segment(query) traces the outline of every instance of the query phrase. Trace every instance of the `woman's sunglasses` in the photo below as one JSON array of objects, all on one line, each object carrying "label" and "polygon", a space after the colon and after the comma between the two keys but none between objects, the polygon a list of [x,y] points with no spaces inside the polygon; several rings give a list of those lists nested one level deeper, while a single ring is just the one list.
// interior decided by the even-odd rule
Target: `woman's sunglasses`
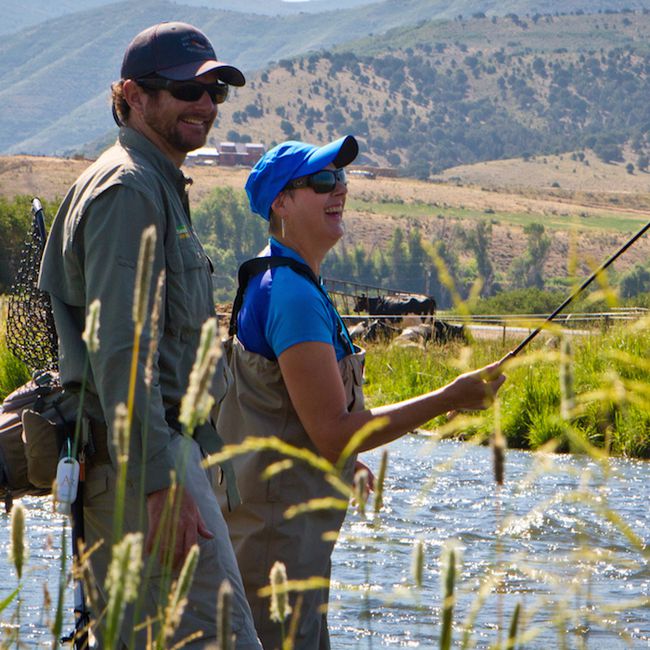
[{"label": "woman's sunglasses", "polygon": [[221,82],[206,84],[195,81],[177,81],[160,78],[145,78],[136,80],[137,84],[144,88],[154,90],[158,90],[162,89],[166,90],[176,99],[187,102],[194,102],[200,100],[204,93],[208,93],[211,100],[214,104],[219,104],[224,103],[228,95],[229,86]]},{"label": "woman's sunglasses", "polygon": [[311,174],[291,180],[287,183],[284,189],[296,189],[306,187],[312,188],[314,192],[320,194],[332,192],[335,188],[337,183],[341,183],[347,186],[347,177],[344,168],[334,170],[326,169]]}]

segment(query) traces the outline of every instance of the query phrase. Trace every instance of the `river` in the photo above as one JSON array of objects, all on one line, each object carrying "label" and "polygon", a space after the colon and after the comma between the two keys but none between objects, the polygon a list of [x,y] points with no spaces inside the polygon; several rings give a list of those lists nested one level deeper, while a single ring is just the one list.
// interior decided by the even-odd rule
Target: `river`
[{"label": "river", "polygon": [[[453,646],[459,648],[465,620],[475,610],[470,647],[485,648],[505,637],[515,605],[521,603],[521,626],[527,635],[525,648],[584,648],[588,649],[650,648],[650,554],[634,544],[650,542],[650,463],[616,458],[603,465],[583,456],[536,454],[511,450],[506,453],[505,485],[494,485],[490,448],[452,442],[433,443],[428,437],[412,435],[390,444],[384,511],[373,525],[372,502],[366,519],[351,509],[334,554],[330,622],[333,649],[363,649],[388,647],[433,648],[439,647],[441,602],[440,555],[444,544],[453,539],[462,557],[457,576]],[[44,584],[56,601],[60,541],[63,522],[44,499],[25,499],[30,551],[21,602],[21,638],[26,646],[50,646],[43,604]],[[422,540],[424,551],[423,587],[413,588],[411,573],[412,550],[416,540]],[[15,572],[4,551],[0,557],[0,601],[16,586]],[[8,548],[8,516],[2,515],[0,547]],[[363,455],[367,463],[376,471],[379,463],[379,451]],[[482,584],[493,581],[484,598],[478,600]],[[5,625],[9,618],[6,610],[0,616]],[[625,533],[617,517],[630,527]],[[68,607],[72,592],[66,591]]]}]

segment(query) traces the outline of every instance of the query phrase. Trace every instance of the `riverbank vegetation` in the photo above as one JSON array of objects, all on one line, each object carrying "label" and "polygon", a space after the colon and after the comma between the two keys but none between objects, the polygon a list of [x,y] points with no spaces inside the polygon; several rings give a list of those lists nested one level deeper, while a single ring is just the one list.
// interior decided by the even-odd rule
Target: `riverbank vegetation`
[{"label": "riverbank vegetation", "polygon": [[[534,450],[543,448],[561,451],[584,451],[587,444],[610,454],[650,459],[650,320],[646,318],[632,323],[615,326],[605,331],[593,330],[586,335],[573,335],[561,345],[562,333],[539,337],[524,354],[511,362],[507,371],[508,380],[500,392],[501,429],[510,447]],[[367,357],[365,390],[369,404],[377,405],[409,398],[450,382],[459,372],[484,365],[502,357],[519,342],[512,338],[508,340],[476,340],[468,348],[460,343],[441,345],[430,344],[426,349],[373,344]],[[493,417],[481,418],[480,426],[469,421],[469,431],[441,417],[424,428],[436,430],[441,427],[446,435],[467,437],[475,433],[487,437],[494,427]],[[562,367],[572,386],[565,398],[574,404],[565,420],[561,416],[563,390],[560,373]]]},{"label": "riverbank vegetation", "polygon": [[[562,333],[554,328],[534,341],[526,351],[509,365],[507,382],[501,391],[501,427],[510,447],[536,450],[548,444],[557,451],[581,451],[580,440],[613,455],[650,458],[650,362],[650,317],[601,329],[597,328],[575,335],[567,334],[566,345],[561,345]],[[383,343],[370,344],[367,357],[365,392],[369,405],[377,405],[407,399],[448,383],[460,372],[484,365],[502,357],[519,342],[511,336],[505,339],[476,339],[468,345],[458,342],[405,347]],[[30,377],[27,368],[7,350],[4,332],[0,329],[0,400]],[[485,436],[493,429],[493,421],[482,417],[480,426],[469,423],[468,432],[441,417],[427,425],[426,429],[442,428],[445,435],[465,438],[476,433]],[[575,404],[568,423],[561,419],[562,389],[560,378],[561,367],[570,375]],[[6,305],[0,301],[3,325],[6,319]],[[576,433],[569,436],[569,425]]]}]

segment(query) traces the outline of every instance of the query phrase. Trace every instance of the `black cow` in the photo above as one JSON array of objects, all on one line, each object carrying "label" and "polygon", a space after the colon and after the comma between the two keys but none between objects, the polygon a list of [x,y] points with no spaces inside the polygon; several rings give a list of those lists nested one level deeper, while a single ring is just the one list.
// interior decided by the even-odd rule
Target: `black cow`
[{"label": "black cow", "polygon": [[415,295],[400,297],[396,296],[374,297],[369,297],[363,294],[355,298],[355,304],[354,311],[358,313],[365,310],[371,315],[384,316],[402,316],[412,314],[417,315],[434,316],[436,308],[435,298],[421,295]]},{"label": "black cow", "polygon": [[464,325],[456,325],[445,322],[446,321],[435,320],[434,324],[435,336],[434,340],[444,343],[445,342],[458,339],[467,341],[467,337]]}]

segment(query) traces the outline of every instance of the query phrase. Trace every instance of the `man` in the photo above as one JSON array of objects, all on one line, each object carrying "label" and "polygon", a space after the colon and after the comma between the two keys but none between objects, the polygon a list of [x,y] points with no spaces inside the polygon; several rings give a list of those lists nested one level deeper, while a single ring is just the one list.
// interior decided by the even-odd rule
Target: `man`
[{"label": "man", "polygon": [[[210,263],[192,229],[186,185],[190,182],[179,169],[187,153],[203,145],[217,114],[217,105],[226,99],[229,85],[244,86],[244,76],[239,69],[219,61],[207,36],[191,25],[175,22],[155,25],[138,34],[125,50],[120,80],[112,85],[113,115],[120,126],[119,141],[81,175],[65,198],[54,221],[43,258],[40,286],[51,295],[60,348],[60,369],[63,386],[75,390],[87,377],[84,410],[92,419],[94,454],[88,457],[84,497],[85,536],[88,547],[102,539],[103,545],[90,556],[104,606],[107,600],[105,580],[111,552],[116,487],[116,456],[112,438],[116,405],[127,402],[134,329],[131,316],[137,262],[142,232],[153,224],[156,234],[149,310],[154,302],[155,279],[164,271],[164,287],[150,387],[145,386],[144,373],[151,328],[147,321],[141,338],[128,466],[128,482],[122,531],[144,530],[146,550],[160,548],[149,582],[140,586],[144,602],[129,606],[120,632],[123,647],[145,647],[145,628],[135,634],[134,628],[148,617],[156,618],[169,591],[169,575],[166,579],[162,559],[169,552],[177,570],[192,545],[199,542],[200,556],[185,612],[172,641],[177,642],[197,633],[202,637],[186,647],[203,647],[216,637],[217,590],[226,577],[234,589],[232,626],[238,649],[260,648],[228,535],[208,474],[199,466],[203,453],[216,451],[221,443],[212,425],[200,426],[192,439],[179,434],[178,409],[196,355],[202,324],[214,314]],[[85,375],[86,348],[81,338],[90,304],[100,300],[99,350],[88,354],[89,370]],[[180,486],[176,493],[177,523],[171,531],[163,522],[174,469]],[[216,370],[215,398],[222,397],[226,389],[223,370]],[[140,488],[146,495],[146,518],[139,507]]]}]

